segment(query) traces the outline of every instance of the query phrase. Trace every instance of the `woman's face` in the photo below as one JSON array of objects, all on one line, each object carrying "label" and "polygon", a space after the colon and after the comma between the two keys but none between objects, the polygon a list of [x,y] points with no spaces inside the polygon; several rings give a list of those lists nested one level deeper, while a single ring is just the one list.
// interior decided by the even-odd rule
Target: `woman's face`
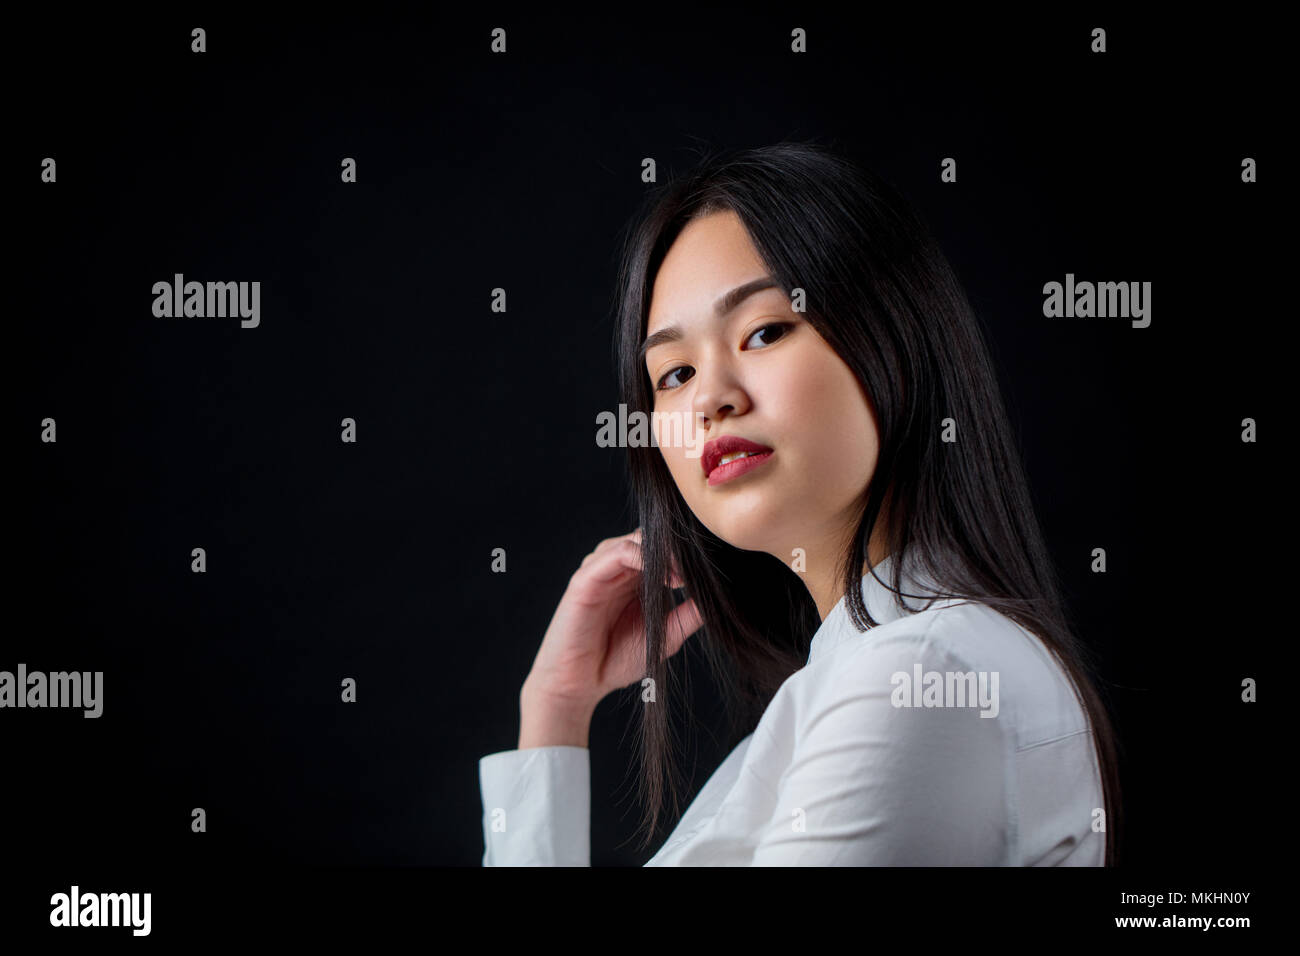
[{"label": "woman's face", "polygon": [[[724,295],[769,275],[738,216],[727,210],[688,223],[671,247],[654,281],[648,320],[645,365],[654,393],[654,430],[662,455],[685,502],[709,530],[738,549],[770,552],[789,566],[800,547],[808,560],[832,560],[857,521],[878,457],[878,438],[873,409],[853,373],[777,286],[750,292],[723,313]],[[723,436],[736,436],[772,450],[749,469],[727,464],[707,476],[701,463],[718,457],[709,443]],[[655,336],[675,328],[677,337]],[[807,298],[814,299],[818,290],[806,289]]]}]

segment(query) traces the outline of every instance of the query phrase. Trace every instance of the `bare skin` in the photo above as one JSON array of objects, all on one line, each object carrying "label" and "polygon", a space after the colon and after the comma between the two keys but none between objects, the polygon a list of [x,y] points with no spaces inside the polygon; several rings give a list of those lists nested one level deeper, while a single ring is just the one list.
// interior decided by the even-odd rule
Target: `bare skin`
[{"label": "bare skin", "polygon": [[[661,264],[652,292],[647,335],[673,328],[679,333],[647,348],[645,360],[657,415],[671,415],[690,426],[680,442],[656,433],[661,452],[682,498],[705,526],[736,548],[770,553],[790,566],[802,554],[801,575],[823,620],[844,594],[836,565],[850,539],[876,467],[879,445],[873,408],[852,371],[777,287],[754,290],[722,315],[714,307],[726,293],[768,274],[739,217],[726,211],[695,220],[682,231]],[[570,579],[520,694],[521,726],[519,748],[554,745],[587,746],[590,719],[606,694],[640,680],[646,672],[643,618],[637,591],[641,568],[639,530],[600,542]],[[725,435],[742,437],[774,450],[765,464],[727,482],[709,484],[698,453],[704,442]],[[668,652],[673,655],[702,624],[694,600],[679,605],[668,622]],[[884,543],[876,532],[868,548],[872,565],[885,558]]]},{"label": "bare skin", "polygon": [[[873,409],[854,373],[778,287],[755,290],[720,317],[714,306],[726,292],[769,275],[738,215],[726,211],[691,222],[677,237],[656,276],[647,325],[648,336],[676,326],[682,336],[647,349],[646,370],[655,389],[654,413],[695,422],[695,446],[721,436],[739,436],[775,450],[763,466],[730,481],[712,485],[686,442],[660,441],[660,448],[678,489],[696,517],[716,535],[738,549],[770,553],[789,567],[800,552],[805,568],[799,572],[823,619],[844,594],[836,565],[858,521],[878,459],[880,445]],[[870,550],[872,563],[883,559],[883,542],[876,538]]]},{"label": "bare skin", "polygon": [[[520,696],[521,724],[519,748],[554,745],[587,746],[590,721],[598,702],[611,692],[641,680],[646,672],[644,622],[638,591],[641,569],[641,528],[630,533],[601,541],[576,570],[553,616]],[[702,624],[694,599],[681,603],[669,616],[666,631],[668,656],[672,656]],[[674,575],[664,586],[680,586],[681,580]]]}]

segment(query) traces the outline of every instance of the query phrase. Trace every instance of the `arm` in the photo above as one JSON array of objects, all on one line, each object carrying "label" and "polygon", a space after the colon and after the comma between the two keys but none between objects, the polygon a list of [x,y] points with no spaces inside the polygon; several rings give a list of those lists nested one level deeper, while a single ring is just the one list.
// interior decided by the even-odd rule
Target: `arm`
[{"label": "arm", "polygon": [[484,866],[590,866],[590,776],[588,738],[593,710],[584,705],[579,707],[533,692],[526,681],[520,696],[521,729],[518,749],[488,755],[479,760],[480,787],[483,806]]},{"label": "arm", "polygon": [[802,728],[788,769],[772,786],[777,795],[775,811],[764,826],[751,865],[1006,865],[1014,837],[1014,816],[1008,806],[1014,753],[1007,709],[995,717],[980,717],[980,707],[896,707],[894,675],[902,671],[912,679],[917,662],[925,672],[968,672],[972,670],[920,636],[867,645],[835,663],[841,669],[824,700]]},{"label": "arm", "polygon": [[[607,694],[641,680],[645,672],[645,632],[640,597],[644,569],[640,527],[630,533],[601,541],[572,576],[557,607],[520,694],[521,728],[519,750],[498,752],[480,759],[480,783],[484,809],[485,865],[590,865],[590,806],[588,732],[596,706]],[[703,622],[693,598],[672,609],[665,624],[665,656],[672,656]],[[662,583],[666,588],[685,584],[675,569]]]},{"label": "arm", "polygon": [[590,866],[590,796],[589,751],[586,747],[557,745],[498,752],[479,759],[480,788],[483,804],[484,854],[482,866]]}]

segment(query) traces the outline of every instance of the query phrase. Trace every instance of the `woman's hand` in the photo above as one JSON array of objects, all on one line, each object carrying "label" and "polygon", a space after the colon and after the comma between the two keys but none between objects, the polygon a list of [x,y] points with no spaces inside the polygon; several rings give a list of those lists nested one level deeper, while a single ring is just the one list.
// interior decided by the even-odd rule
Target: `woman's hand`
[{"label": "woman's hand", "polygon": [[[520,748],[561,743],[585,747],[591,717],[598,703],[608,694],[647,676],[643,611],[638,592],[642,571],[640,527],[631,533],[601,541],[572,576],[546,632],[533,665],[520,693],[521,727]],[[703,623],[693,598],[674,608],[666,622],[667,654],[671,657]],[[663,586],[680,587],[683,583],[675,571]]]}]

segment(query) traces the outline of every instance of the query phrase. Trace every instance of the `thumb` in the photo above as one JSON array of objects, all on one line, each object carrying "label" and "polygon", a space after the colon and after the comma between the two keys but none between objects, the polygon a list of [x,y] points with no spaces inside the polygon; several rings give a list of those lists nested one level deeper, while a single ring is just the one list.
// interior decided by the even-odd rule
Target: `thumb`
[{"label": "thumb", "polygon": [[670,552],[669,556],[670,564],[670,570],[669,574],[670,580],[670,586],[674,588],[679,588],[684,586],[685,582],[675,555]]},{"label": "thumb", "polygon": [[694,599],[690,598],[677,606],[668,616],[665,623],[665,640],[669,657],[675,654],[690,636],[694,634],[703,624],[702,616]]}]

